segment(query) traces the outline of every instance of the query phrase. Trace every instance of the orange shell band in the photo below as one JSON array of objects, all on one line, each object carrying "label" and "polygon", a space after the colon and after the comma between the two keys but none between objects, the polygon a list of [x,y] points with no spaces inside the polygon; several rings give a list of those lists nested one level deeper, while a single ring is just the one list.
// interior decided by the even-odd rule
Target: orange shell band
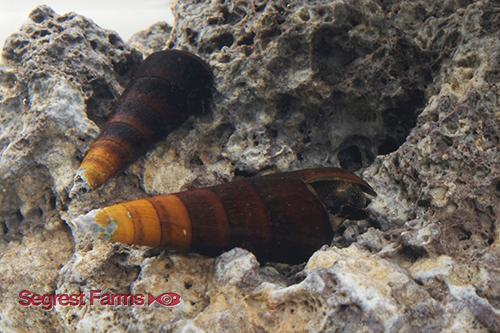
[{"label": "orange shell band", "polygon": [[87,183],[90,188],[94,189],[102,184],[112,175],[116,173],[120,165],[119,156],[112,150],[106,147],[97,146],[90,151],[83,161],[78,172],[80,175]]},{"label": "orange shell band", "polygon": [[144,199],[126,202],[104,208],[98,211],[95,216],[95,222],[106,230],[112,230],[109,234],[103,233],[100,237],[109,238],[113,241],[129,244],[144,245],[152,247],[157,247],[161,245],[177,249],[188,249],[191,244],[191,225],[188,213],[183,203],[174,195],[159,196],[153,200],[148,200]]}]

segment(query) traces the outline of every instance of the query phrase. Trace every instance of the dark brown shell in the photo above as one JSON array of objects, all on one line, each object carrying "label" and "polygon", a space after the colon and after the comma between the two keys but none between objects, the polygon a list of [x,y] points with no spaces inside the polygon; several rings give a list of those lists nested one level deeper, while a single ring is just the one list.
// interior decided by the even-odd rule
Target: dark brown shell
[{"label": "dark brown shell", "polygon": [[78,171],[75,181],[75,191],[82,191],[95,189],[122,170],[152,147],[154,143],[165,138],[172,131],[178,127],[189,117],[200,113],[207,109],[210,102],[213,84],[213,78],[209,66],[196,56],[185,51],[173,50],[166,50],[154,53],[144,60],[126,89],[116,103],[112,115],[106,123],[102,132],[89,149]]},{"label": "dark brown shell", "polygon": [[102,229],[100,236],[124,243],[191,251],[206,255],[215,256],[234,247],[241,247],[253,252],[259,260],[292,263],[299,263],[308,259],[313,252],[332,241],[334,229],[331,219],[350,216],[331,216],[328,206],[314,188],[315,182],[333,182],[339,184],[342,192],[329,194],[335,199],[333,208],[342,213],[349,212],[344,206],[351,206],[357,210],[365,208],[366,202],[362,192],[374,194],[373,189],[359,177],[345,170],[333,168],[305,170],[237,180],[232,182],[211,187],[164,195],[122,203],[101,209],[94,214],[94,220]]}]

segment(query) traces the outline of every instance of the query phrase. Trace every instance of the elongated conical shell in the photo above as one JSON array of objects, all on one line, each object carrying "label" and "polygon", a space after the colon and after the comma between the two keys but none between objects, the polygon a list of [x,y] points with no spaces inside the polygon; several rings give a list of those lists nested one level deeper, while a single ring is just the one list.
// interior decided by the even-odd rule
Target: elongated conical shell
[{"label": "elongated conical shell", "polygon": [[77,173],[72,193],[84,192],[98,187],[122,170],[152,147],[153,143],[165,138],[169,133],[180,125],[190,116],[201,112],[208,107],[210,101],[213,82],[212,74],[208,65],[199,58],[187,52],[176,50],[166,50],[151,54],[139,67],[130,83],[116,103],[112,115],[106,123],[102,132],[89,149]]},{"label": "elongated conical shell", "polygon": [[357,198],[361,192],[354,189],[352,196],[346,196],[345,188],[359,188],[368,193],[375,193],[368,184],[348,171],[332,168],[323,169],[312,169],[237,180],[226,184],[121,203],[94,211],[76,220],[75,224],[78,228],[91,231],[93,235],[124,243],[168,248],[199,253],[213,256],[235,247],[241,247],[252,251],[260,260],[293,263],[303,262],[316,250],[325,244],[329,244],[333,237],[333,231],[328,210],[309,184],[317,180],[322,182],[328,180],[344,184],[339,199],[348,201]]}]

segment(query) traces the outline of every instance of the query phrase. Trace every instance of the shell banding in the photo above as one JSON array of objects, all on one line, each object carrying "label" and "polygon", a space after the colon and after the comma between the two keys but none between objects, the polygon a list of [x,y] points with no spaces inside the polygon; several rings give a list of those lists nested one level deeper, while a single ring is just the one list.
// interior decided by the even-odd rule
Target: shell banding
[{"label": "shell banding", "polygon": [[[254,253],[259,260],[292,263],[299,263],[307,260],[313,252],[325,244],[330,244],[333,237],[334,227],[331,222],[331,209],[339,211],[349,211],[340,209],[347,205],[360,209],[367,205],[360,197],[362,192],[375,195],[373,189],[359,177],[345,170],[333,168],[305,170],[237,180],[226,184],[121,203],[90,212],[85,218],[77,219],[76,225],[92,231],[92,235],[118,242],[196,252],[201,254],[213,256],[235,247],[244,248]],[[326,207],[314,186],[327,182],[346,185],[332,207]]]},{"label": "shell banding", "polygon": [[184,122],[189,116],[200,113],[210,104],[213,79],[211,71],[207,64],[195,55],[179,50],[166,50],[154,53],[144,60],[135,73],[134,77],[116,103],[112,114],[106,123],[102,132],[89,149],[75,177],[75,183],[71,193],[85,192],[97,188],[119,172],[151,148],[154,143],[164,138],[173,130]]}]

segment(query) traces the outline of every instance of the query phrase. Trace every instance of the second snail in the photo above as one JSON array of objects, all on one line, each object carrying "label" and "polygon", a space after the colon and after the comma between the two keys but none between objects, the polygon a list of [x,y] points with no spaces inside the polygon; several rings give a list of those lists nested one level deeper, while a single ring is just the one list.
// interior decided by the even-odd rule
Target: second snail
[{"label": "second snail", "polygon": [[123,93],[116,102],[111,114],[99,136],[92,144],[76,174],[71,196],[93,190],[99,187],[153,147],[155,143],[163,139],[191,116],[199,114],[206,110],[211,100],[211,94],[213,83],[212,73],[209,67],[202,59],[188,52],[177,50],[166,50],[154,53],[147,57],[135,72],[132,79]]},{"label": "second snail", "polygon": [[[336,229],[346,219],[361,219],[366,217],[365,208],[369,201],[365,194],[376,195],[370,185],[349,171],[336,168],[316,168],[238,180],[225,184],[136,200],[117,204],[92,211],[75,219],[71,223],[75,229],[91,236],[128,244],[167,248],[175,250],[196,252],[204,255],[215,256],[234,247],[241,247],[253,252],[259,260],[282,262],[294,264],[305,261],[324,244],[330,244]],[[205,110],[211,99],[213,79],[209,66],[196,56],[184,51],[164,50],[153,54],[144,61],[131,82],[117,102],[115,109],[100,135],[91,146],[76,175],[72,195],[95,189],[122,170],[152,147],[154,143],[164,138],[189,117]]]},{"label": "second snail", "polygon": [[76,219],[73,223],[78,231],[91,237],[129,244],[196,252],[204,255],[215,256],[234,247],[241,247],[253,252],[260,261],[271,261],[295,264],[305,261],[320,247],[331,242],[335,230],[346,219],[361,219],[367,217],[364,209],[368,203],[365,194],[376,195],[372,188],[360,178],[346,170],[334,168],[320,168],[295,171],[237,180],[229,183],[177,193],[157,196],[121,203],[93,211]]}]

